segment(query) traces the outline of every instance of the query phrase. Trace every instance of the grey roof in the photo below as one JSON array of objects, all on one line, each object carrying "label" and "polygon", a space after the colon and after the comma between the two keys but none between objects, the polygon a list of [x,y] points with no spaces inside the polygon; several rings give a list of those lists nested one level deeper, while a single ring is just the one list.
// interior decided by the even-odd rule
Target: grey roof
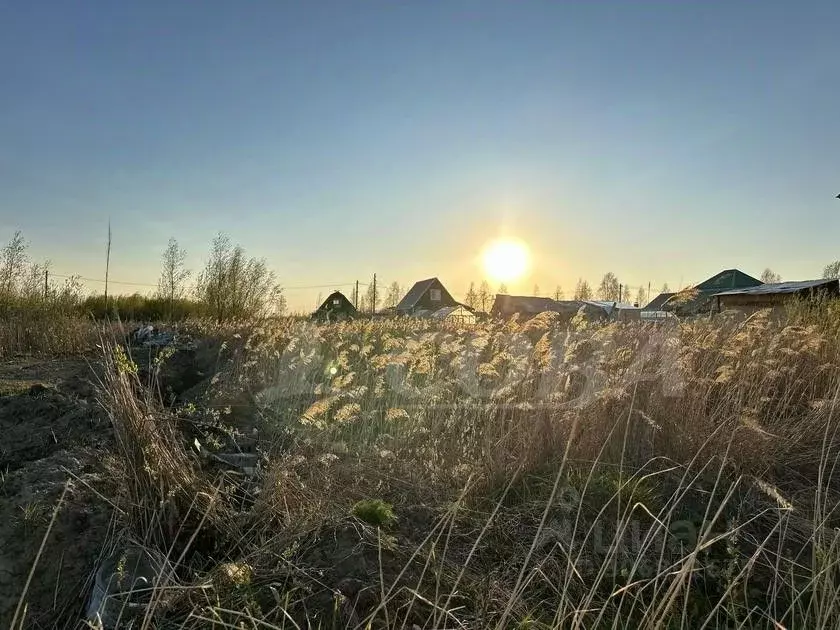
[{"label": "grey roof", "polygon": [[662,307],[669,298],[676,294],[672,292],[666,292],[660,294],[645,306],[643,307],[642,311],[657,311],[662,310]]},{"label": "grey roof", "polygon": [[441,319],[445,318],[461,307],[455,307],[444,307],[435,311],[431,315],[431,317]]},{"label": "grey roof", "polygon": [[416,282],[413,286],[396,306],[396,311],[409,310],[413,308],[423,295],[438,279],[435,277]]},{"label": "grey roof", "polygon": [[717,296],[740,295],[760,295],[775,294],[796,293],[800,291],[824,287],[829,287],[833,285],[835,289],[838,288],[838,279],[822,279],[817,280],[763,284],[758,286],[734,290],[718,293]]},{"label": "grey roof", "polygon": [[462,317],[471,316],[475,314],[463,305],[459,304],[456,306],[443,307],[435,311],[431,315],[431,317],[437,319],[445,319],[454,313],[458,313],[458,311],[464,311]]},{"label": "grey roof", "polygon": [[496,310],[507,312],[516,312],[532,314],[537,314],[546,311],[550,311],[557,310],[556,301],[548,297],[516,296],[504,294],[497,294],[493,305]]},{"label": "grey roof", "polygon": [[516,313],[532,315],[548,311],[562,313],[575,313],[582,307],[594,308],[609,315],[616,305],[612,302],[569,300],[558,301],[547,297],[515,296],[497,293],[491,312],[507,316]]}]

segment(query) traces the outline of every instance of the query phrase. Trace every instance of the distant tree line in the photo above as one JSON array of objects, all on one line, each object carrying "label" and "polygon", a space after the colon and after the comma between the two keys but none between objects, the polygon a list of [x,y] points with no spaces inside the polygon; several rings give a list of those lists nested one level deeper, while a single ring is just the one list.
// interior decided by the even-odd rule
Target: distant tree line
[{"label": "distant tree line", "polygon": [[156,291],[151,295],[92,295],[84,296],[82,279],[78,275],[60,278],[51,274],[51,261],[33,262],[29,254],[29,244],[19,230],[0,251],[0,317],[16,313],[86,315],[98,318],[120,318],[125,320],[176,321],[194,317],[208,317],[220,322],[285,314],[286,299],[273,271],[269,269],[265,260],[249,257],[240,245],[233,245],[228,237],[221,233],[214,238],[204,267],[191,284],[193,273],[186,266],[187,253],[174,238],[170,239],[162,255],[160,275]]}]

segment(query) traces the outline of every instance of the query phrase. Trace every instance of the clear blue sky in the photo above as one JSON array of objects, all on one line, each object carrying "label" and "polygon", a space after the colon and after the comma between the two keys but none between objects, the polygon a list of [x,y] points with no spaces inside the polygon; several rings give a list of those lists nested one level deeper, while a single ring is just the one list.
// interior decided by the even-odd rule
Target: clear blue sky
[{"label": "clear blue sky", "polygon": [[[840,256],[840,131],[840,2],[592,2],[464,0],[265,2],[104,1],[0,2],[0,238],[22,228],[38,257],[50,257],[57,272],[104,276],[104,240],[110,215],[114,234],[113,279],[155,283],[160,253],[171,235],[180,240],[198,269],[213,233],[224,231],[254,255],[267,258],[287,286],[360,281],[377,272],[382,283],[439,275],[457,296],[482,275],[476,259],[482,244],[501,233],[517,236],[532,245],[534,272],[514,289],[570,287],[581,275],[594,283],[610,269],[627,285],[689,284],[730,266],[758,275],[768,264],[789,280],[816,277],[825,263]],[[288,291],[293,306],[309,307],[319,291]]]}]

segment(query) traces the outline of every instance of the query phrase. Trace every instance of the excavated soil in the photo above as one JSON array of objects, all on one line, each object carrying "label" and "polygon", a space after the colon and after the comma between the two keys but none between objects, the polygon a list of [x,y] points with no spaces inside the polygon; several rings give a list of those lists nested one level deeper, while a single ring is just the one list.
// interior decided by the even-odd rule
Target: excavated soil
[{"label": "excavated soil", "polygon": [[[9,627],[18,610],[16,627],[37,628],[63,627],[80,618],[88,582],[101,552],[111,518],[111,510],[94,489],[103,486],[102,453],[110,448],[112,433],[107,418],[94,399],[95,370],[86,360],[18,360],[0,364],[0,627]],[[34,567],[32,578],[25,594],[27,578]],[[55,521],[49,525],[58,505]]]}]

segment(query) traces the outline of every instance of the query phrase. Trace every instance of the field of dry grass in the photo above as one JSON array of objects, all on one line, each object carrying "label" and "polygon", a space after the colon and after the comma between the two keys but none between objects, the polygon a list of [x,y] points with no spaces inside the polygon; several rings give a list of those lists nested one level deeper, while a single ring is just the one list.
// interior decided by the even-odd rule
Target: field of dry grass
[{"label": "field of dry grass", "polygon": [[[747,319],[721,317],[663,326],[574,322],[566,327],[545,314],[527,322],[488,323],[466,330],[406,320],[349,323],[319,327],[300,322],[193,329],[188,342],[159,351],[126,348],[107,334],[94,397],[108,422],[107,443],[43,504],[41,518],[28,515],[14,531],[34,541],[21,552],[34,571],[21,575],[0,617],[15,627],[66,627],[97,611],[104,627],[189,628],[833,628],[840,624],[838,525],[838,389],[840,382],[840,313],[828,308],[816,313],[802,309],[780,319],[760,313]],[[97,515],[101,535],[75,580],[53,575],[61,540],[73,534],[62,514],[80,511]]]}]

